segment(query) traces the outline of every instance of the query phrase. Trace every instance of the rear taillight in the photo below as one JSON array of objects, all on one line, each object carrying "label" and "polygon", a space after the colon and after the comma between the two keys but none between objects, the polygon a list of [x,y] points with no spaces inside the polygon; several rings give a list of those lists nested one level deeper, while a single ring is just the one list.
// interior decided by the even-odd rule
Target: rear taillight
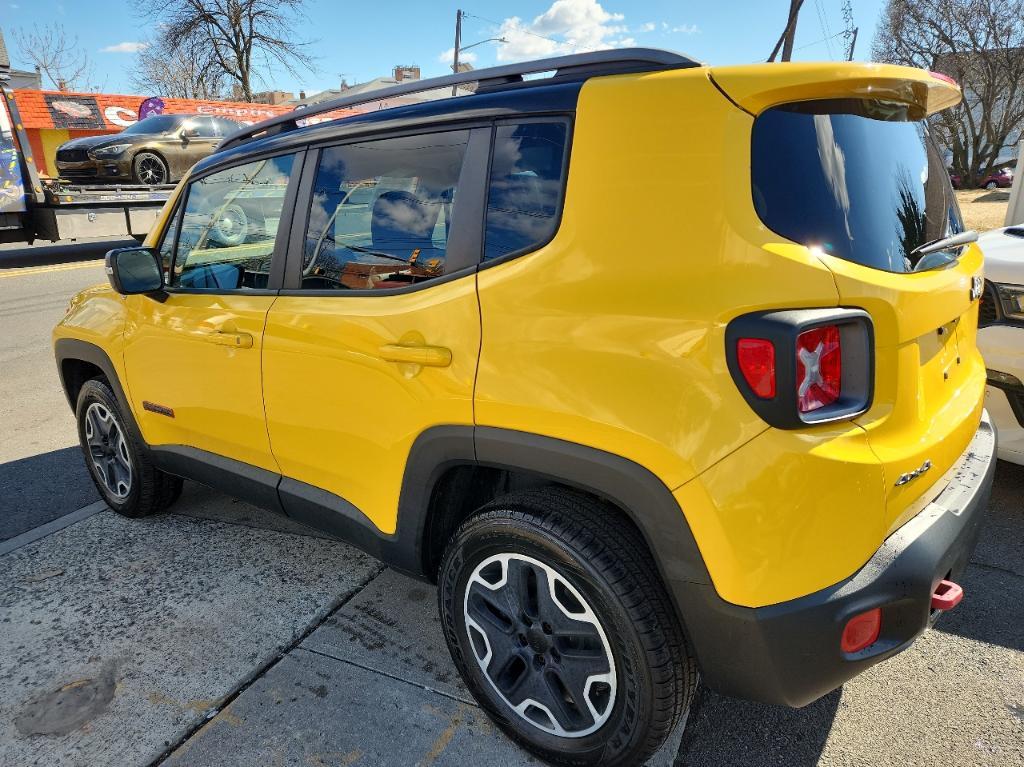
[{"label": "rear taillight", "polygon": [[836,402],[840,397],[842,382],[842,352],[839,328],[833,324],[804,331],[797,336],[796,349],[796,366],[797,404],[801,413],[811,412]]},{"label": "rear taillight", "polygon": [[734,318],[726,327],[726,357],[730,372],[746,402],[767,423],[778,428],[793,429],[855,417],[865,412],[871,404],[874,376],[873,325],[869,315],[864,310],[849,308],[781,310],[751,313]]},{"label": "rear taillight", "polygon": [[747,338],[740,338],[737,343],[737,360],[741,373],[755,395],[763,399],[770,399],[776,396],[775,359],[775,351],[773,343],[765,339]]}]

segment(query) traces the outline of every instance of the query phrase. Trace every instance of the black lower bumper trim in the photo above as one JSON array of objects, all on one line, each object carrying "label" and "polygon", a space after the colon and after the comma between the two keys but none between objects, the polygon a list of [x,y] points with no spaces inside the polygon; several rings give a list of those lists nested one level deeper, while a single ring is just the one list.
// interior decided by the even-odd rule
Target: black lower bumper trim
[{"label": "black lower bumper trim", "polygon": [[[742,698],[799,707],[818,699],[866,669],[908,647],[936,618],[931,609],[931,596],[941,579],[957,580],[965,570],[975,546],[988,501],[995,468],[995,432],[986,414],[971,444],[950,473],[947,486],[924,510],[890,536],[859,572],[836,585],[801,598],[762,608],[744,608],[723,601],[711,586],[691,584],[677,586],[676,593],[705,682],[716,691]],[[844,626],[851,616],[878,607],[882,609],[882,626],[878,641],[857,654],[844,654],[839,647]]]}]

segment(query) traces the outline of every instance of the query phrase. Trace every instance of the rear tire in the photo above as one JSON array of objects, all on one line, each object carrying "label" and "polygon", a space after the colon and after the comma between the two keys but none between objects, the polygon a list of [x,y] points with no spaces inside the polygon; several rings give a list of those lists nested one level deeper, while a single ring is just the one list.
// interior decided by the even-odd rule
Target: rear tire
[{"label": "rear tire", "polygon": [[170,507],[181,494],[183,483],[181,478],[166,474],[153,466],[145,449],[134,437],[111,389],[105,379],[91,379],[83,384],[78,396],[76,411],[80,441],[87,468],[102,498],[112,510],[123,516],[134,518],[147,516]]},{"label": "rear tire", "polygon": [[988,190],[992,190],[997,189],[998,185],[995,181],[990,181],[985,185],[985,189]]},{"label": "rear tire", "polygon": [[611,507],[581,493],[560,487],[510,494],[483,507],[460,527],[446,549],[440,571],[438,595],[443,627],[452,659],[480,705],[511,738],[546,761],[562,765],[639,765],[657,751],[689,707],[696,684],[696,670],[670,600],[640,534]]}]

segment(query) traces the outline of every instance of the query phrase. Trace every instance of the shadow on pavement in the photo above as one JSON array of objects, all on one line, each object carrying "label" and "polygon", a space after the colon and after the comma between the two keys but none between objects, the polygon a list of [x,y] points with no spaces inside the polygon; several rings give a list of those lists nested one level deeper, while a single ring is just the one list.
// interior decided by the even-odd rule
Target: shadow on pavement
[{"label": "shadow on pavement", "polygon": [[774,765],[789,767],[808,767],[818,764],[838,709],[843,690],[837,690],[804,708],[796,709],[748,702],[716,694],[701,687],[691,709],[689,722],[675,763],[676,767],[709,767],[746,764],[767,767]]},{"label": "shadow on pavement", "polygon": [[111,240],[76,242],[63,242],[51,243],[46,240],[32,246],[10,248],[0,248],[0,269],[9,268],[18,268],[60,264],[102,258],[108,250],[118,247],[126,247],[137,244],[134,239]]},{"label": "shadow on pavement", "polygon": [[99,499],[98,493],[85,466],[80,448],[75,446],[0,464],[0,541],[8,539],[72,512]]}]

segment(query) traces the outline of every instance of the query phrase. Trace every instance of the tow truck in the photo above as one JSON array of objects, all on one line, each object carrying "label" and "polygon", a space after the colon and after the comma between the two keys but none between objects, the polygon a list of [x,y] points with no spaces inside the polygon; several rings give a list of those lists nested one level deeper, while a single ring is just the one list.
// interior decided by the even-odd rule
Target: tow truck
[{"label": "tow truck", "polygon": [[23,242],[30,244],[38,239],[55,241],[91,237],[133,237],[143,240],[175,185],[146,186],[142,185],[82,185],[58,178],[43,178],[37,170],[31,146],[19,114],[13,91],[8,86],[10,78],[10,62],[0,31],[0,243]]}]

